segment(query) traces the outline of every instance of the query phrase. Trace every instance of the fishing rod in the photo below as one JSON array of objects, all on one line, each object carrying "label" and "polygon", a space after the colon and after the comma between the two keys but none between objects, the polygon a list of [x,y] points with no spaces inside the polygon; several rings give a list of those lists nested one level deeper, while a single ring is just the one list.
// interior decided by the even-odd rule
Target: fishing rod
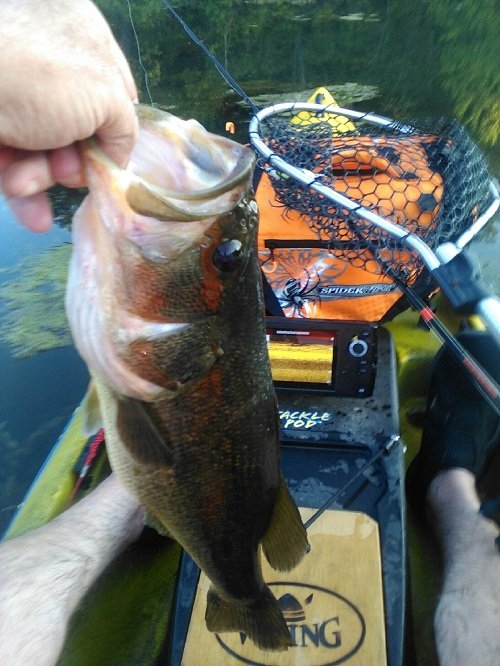
[{"label": "fishing rod", "polygon": [[[250,122],[249,135],[251,146],[264,162],[261,166],[274,179],[291,178],[304,187],[313,190],[323,199],[329,199],[350,215],[369,223],[397,239],[401,245],[418,254],[447,297],[456,312],[469,314],[473,306],[492,332],[500,347],[500,302],[479,285],[470,262],[463,252],[463,248],[497,211],[500,203],[500,196],[494,183],[490,182],[488,187],[493,201],[474,221],[455,243],[444,243],[434,251],[416,234],[328,187],[322,182],[323,174],[298,168],[286,161],[264,142],[259,132],[265,119],[286,112],[308,111],[317,115],[334,114],[373,124],[404,135],[412,136],[419,130],[412,124],[398,122],[373,113],[358,112],[333,105],[305,103],[288,103],[272,105],[264,109],[259,109],[222,64],[167,0],[162,0],[164,7],[180,24],[187,34],[209,59],[225,81],[248,105],[254,114]],[[500,390],[498,385],[449,331],[411,286],[377,254],[379,263],[385,266],[386,272],[400,287],[410,302],[419,312],[423,320],[451,353],[454,358],[466,371],[478,390],[496,412],[500,414]]]},{"label": "fishing rod", "polygon": [[412,306],[416,308],[422,320],[451,354],[455,361],[466,370],[476,389],[495,411],[500,416],[500,389],[497,382],[490,375],[472,356],[444,325],[432,309],[415,291],[408,287],[398,275],[391,275],[392,271],[387,273],[397,282]]},{"label": "fishing rod", "polygon": [[194,32],[167,0],[162,0],[164,6],[167,10],[180,24],[188,35],[193,41],[203,52],[208,58],[222,77],[239,96],[247,103],[254,113],[258,113],[259,109],[236,81],[222,64],[212,53],[200,38]]},{"label": "fishing rod", "polygon": [[[500,389],[496,381],[472,356],[440,320],[432,309],[419,295],[416,290],[412,289],[390,265],[381,257],[380,253],[373,243],[365,240],[377,262],[384,266],[384,271],[400,288],[410,303],[418,312],[423,323],[428,326],[431,331],[441,343],[445,345],[457,363],[465,368],[476,389],[495,411],[500,415]],[[477,225],[485,225],[482,219]],[[467,273],[465,277],[470,277]]]}]

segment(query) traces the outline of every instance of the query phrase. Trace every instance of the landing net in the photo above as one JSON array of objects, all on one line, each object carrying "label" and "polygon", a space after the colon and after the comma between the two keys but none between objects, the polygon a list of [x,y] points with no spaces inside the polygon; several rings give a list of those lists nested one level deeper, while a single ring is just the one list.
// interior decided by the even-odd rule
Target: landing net
[{"label": "landing net", "polygon": [[456,122],[438,121],[404,124],[371,114],[363,114],[345,109],[314,104],[279,104],[260,111],[250,124],[250,141],[260,156],[260,166],[271,175],[277,202],[286,209],[298,212],[335,256],[373,273],[386,273],[389,268],[411,285],[426,263],[432,269],[438,265],[431,251],[446,242],[456,243],[467,229],[482,227],[498,205],[498,195],[491,183],[485,160],[463,127]]}]

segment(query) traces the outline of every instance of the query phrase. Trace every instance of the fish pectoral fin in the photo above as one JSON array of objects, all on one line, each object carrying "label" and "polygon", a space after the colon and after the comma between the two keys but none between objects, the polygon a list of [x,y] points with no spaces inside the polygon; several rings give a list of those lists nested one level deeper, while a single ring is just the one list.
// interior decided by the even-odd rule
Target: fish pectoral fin
[{"label": "fish pectoral fin", "polygon": [[153,529],[162,536],[172,539],[172,536],[168,530],[161,521],[160,519],[150,512],[146,511],[144,522],[145,525]]},{"label": "fish pectoral fin", "polygon": [[150,404],[133,398],[123,397],[118,400],[117,417],[117,428],[123,444],[136,461],[148,465],[173,466],[174,459],[172,451],[166,438],[160,431],[150,412]]},{"label": "fish pectoral fin", "polygon": [[86,393],[82,401],[81,406],[83,421],[82,429],[83,433],[86,437],[90,437],[98,432],[103,426],[103,421],[101,413],[99,399],[96,387],[94,381],[91,379]]},{"label": "fish pectoral fin", "polygon": [[212,585],[207,593],[207,606],[205,618],[208,630],[215,633],[226,632],[244,632],[261,650],[278,651],[287,650],[292,644],[290,634],[277,600],[266,585],[261,596],[258,600],[249,604],[238,602],[231,603],[221,598]]},{"label": "fish pectoral fin", "polygon": [[290,494],[284,478],[280,476],[280,483],[278,497],[274,507],[269,526],[262,540],[262,549],[270,565],[275,569],[283,571],[288,571],[294,568],[308,551],[309,547],[306,530],[303,524],[297,507]]}]

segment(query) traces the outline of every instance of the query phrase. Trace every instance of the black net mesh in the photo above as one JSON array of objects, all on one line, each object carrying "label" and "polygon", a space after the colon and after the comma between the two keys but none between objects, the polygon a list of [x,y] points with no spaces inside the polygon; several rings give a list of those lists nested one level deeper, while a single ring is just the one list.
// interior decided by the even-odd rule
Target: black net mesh
[{"label": "black net mesh", "polygon": [[[268,117],[260,122],[259,131],[261,138],[274,153],[290,164],[317,174],[317,181],[386,219],[404,227],[424,240],[431,249],[446,241],[455,241],[491,204],[490,179],[484,158],[463,127],[456,122],[430,121],[415,125],[395,123],[385,127],[361,120],[351,122],[345,117],[327,113],[320,118],[292,111]],[[423,268],[419,259],[402,246],[400,241],[357,215],[289,177],[271,179],[278,203],[301,214],[305,222],[318,233],[318,240],[327,241],[331,252],[338,258],[346,260],[373,273],[396,271],[407,282],[413,282]]]}]

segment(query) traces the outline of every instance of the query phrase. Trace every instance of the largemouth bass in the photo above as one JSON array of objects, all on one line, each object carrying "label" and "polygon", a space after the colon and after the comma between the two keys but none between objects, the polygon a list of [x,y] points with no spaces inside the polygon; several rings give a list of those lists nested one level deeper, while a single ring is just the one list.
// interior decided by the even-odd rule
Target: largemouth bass
[{"label": "largemouth bass", "polygon": [[76,346],[89,367],[94,389],[87,398],[87,428],[96,430],[102,418],[111,467],[147,510],[151,524],[178,541],[208,576],[212,584],[207,597],[206,624],[211,632],[243,631],[263,650],[284,650],[292,643],[278,603],[261,577],[259,546],[275,569],[290,570],[307,551],[306,532],[280,473],[277,404],[272,384],[265,335],[263,299],[256,253],[257,209],[250,187],[254,160],[249,148],[209,133],[194,121],[185,121],[155,109],[139,107],[140,135],[127,170],[118,169],[93,143],[83,148],[90,192],[73,219],[74,246],[66,300],[67,311]]}]

